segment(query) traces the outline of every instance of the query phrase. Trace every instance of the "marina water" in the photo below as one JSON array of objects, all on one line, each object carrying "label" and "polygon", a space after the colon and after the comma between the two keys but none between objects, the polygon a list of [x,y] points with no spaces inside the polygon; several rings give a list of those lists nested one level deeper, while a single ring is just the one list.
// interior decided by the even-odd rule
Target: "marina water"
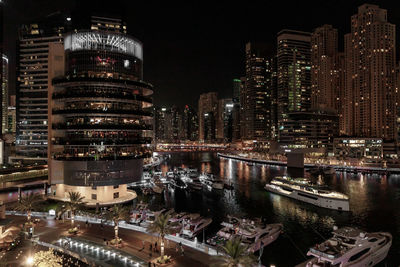
[{"label": "marina water", "polygon": [[[310,177],[307,172],[299,171],[293,173],[285,167],[268,165],[258,165],[250,166],[244,162],[220,158],[214,152],[175,152],[163,155],[169,155],[166,161],[159,167],[165,172],[174,167],[190,167],[197,168],[199,172],[210,172],[234,185],[234,190],[218,190],[210,191],[205,188],[199,192],[190,192],[183,190],[166,190],[162,195],[144,196],[138,198],[146,197],[151,207],[156,208],[166,207],[173,208],[177,211],[197,212],[204,216],[213,217],[213,222],[204,233],[206,237],[214,234],[219,230],[221,221],[228,215],[245,215],[249,217],[258,218],[262,217],[267,223],[284,223],[284,233],[272,244],[264,248],[261,260],[265,266],[293,266],[304,261],[308,248],[330,237],[333,226],[349,226],[358,227],[369,232],[378,231],[387,231],[393,235],[393,244],[386,260],[377,266],[399,266],[400,262],[400,176],[392,175],[388,178],[384,175],[340,173],[318,178],[331,189],[346,194],[350,197],[350,212],[342,212],[320,208],[268,192],[263,188],[273,177],[285,175]],[[197,238],[202,241],[202,233]]]}]

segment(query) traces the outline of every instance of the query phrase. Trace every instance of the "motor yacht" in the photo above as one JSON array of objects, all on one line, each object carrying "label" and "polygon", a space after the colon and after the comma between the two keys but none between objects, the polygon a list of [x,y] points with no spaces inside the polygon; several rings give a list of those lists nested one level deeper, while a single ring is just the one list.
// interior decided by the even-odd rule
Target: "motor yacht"
[{"label": "motor yacht", "polygon": [[321,207],[331,209],[343,211],[349,211],[349,197],[341,193],[323,189],[314,186],[310,183],[308,179],[302,178],[297,179],[293,179],[289,177],[275,177],[270,183],[265,185],[265,189],[270,192],[278,194],[289,197],[294,199]]},{"label": "motor yacht", "polygon": [[210,224],[211,224],[212,220],[211,218],[204,218],[202,217],[198,214],[191,214],[182,220],[182,229],[180,233],[180,235],[185,236],[191,239],[195,237],[198,234]]},{"label": "motor yacht", "polygon": [[385,259],[392,244],[392,234],[385,232],[366,233],[356,228],[348,227],[339,228],[335,227],[332,233],[334,236],[320,244],[316,245],[309,250],[307,255],[314,257],[303,266],[310,267],[323,267],[327,266],[334,267],[338,266],[339,267],[374,266]]}]

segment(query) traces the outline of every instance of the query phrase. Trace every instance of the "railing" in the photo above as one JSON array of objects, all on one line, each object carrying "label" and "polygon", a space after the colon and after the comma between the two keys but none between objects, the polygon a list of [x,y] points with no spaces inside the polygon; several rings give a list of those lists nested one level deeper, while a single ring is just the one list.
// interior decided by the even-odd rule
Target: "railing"
[{"label": "railing", "polygon": [[154,103],[151,97],[148,97],[140,95],[126,93],[118,92],[113,93],[109,92],[98,92],[87,90],[89,91],[82,91],[72,90],[64,93],[53,93],[53,99],[75,98],[104,98],[111,99],[109,98],[122,99],[134,100],[141,101],[150,103]]},{"label": "railing", "polygon": [[102,138],[81,138],[77,139],[70,137],[72,138],[57,138],[53,142],[54,145],[85,145],[96,144],[100,145],[101,143],[104,145],[115,145],[136,144],[147,144],[151,143],[152,139],[153,138],[148,138],[144,137],[140,138],[135,138],[135,137],[124,139]]},{"label": "railing", "polygon": [[153,116],[152,112],[145,111],[141,110],[123,109],[106,109],[108,110],[100,109],[96,109],[84,108],[86,109],[78,108],[75,109],[69,108],[65,109],[53,109],[53,114],[71,114],[75,113],[90,114],[128,114],[132,115],[149,116]]},{"label": "railing", "polygon": [[152,125],[146,125],[126,124],[122,124],[124,123],[118,124],[87,124],[67,123],[57,123],[52,125],[53,130],[80,129],[117,129],[138,130],[152,130]]},{"label": "railing", "polygon": [[142,153],[144,154],[136,155],[138,154],[132,155],[124,155],[126,156],[110,154],[111,155],[104,155],[88,156],[90,155],[82,156],[78,156],[58,155],[54,155],[54,159],[58,160],[69,161],[89,161],[110,160],[117,160],[138,159],[150,157],[151,157],[151,153]]},{"label": "railing", "polygon": [[[179,243],[210,255],[218,255],[218,252],[216,248],[196,241],[191,241],[181,237],[172,235],[166,235],[165,238],[174,242]],[[76,215],[77,216],[74,217],[75,221],[87,222],[93,224],[102,224],[111,226],[115,225],[112,222],[103,220],[97,217],[85,216]],[[120,221],[118,225],[121,228],[135,231],[144,233],[150,235],[157,236],[148,232],[146,228],[124,222],[125,221]],[[43,217],[48,216],[48,213],[40,212],[32,212],[32,217]],[[6,215],[27,216],[19,212],[10,211],[6,211]]]},{"label": "railing", "polygon": [[34,170],[24,171],[7,174],[1,174],[0,177],[0,182],[6,182],[22,180],[27,179],[40,177],[47,176],[48,174],[48,169],[44,169],[40,170]]}]

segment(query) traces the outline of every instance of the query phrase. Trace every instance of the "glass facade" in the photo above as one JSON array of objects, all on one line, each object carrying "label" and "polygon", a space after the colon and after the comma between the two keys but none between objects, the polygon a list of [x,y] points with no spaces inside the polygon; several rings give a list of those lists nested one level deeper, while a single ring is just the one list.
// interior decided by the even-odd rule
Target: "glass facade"
[{"label": "glass facade", "polygon": [[[141,179],[143,159],[152,155],[150,147],[152,132],[152,86],[142,81],[142,65],[141,44],[130,37],[110,32],[85,32],[86,36],[79,33],[73,33],[65,37],[66,68],[65,77],[58,78],[53,80],[54,89],[52,107],[52,133],[51,137],[52,149],[51,155],[62,183],[71,186],[85,186],[90,187],[126,184]],[[87,40],[82,37],[89,38],[101,36],[98,40]]]}]

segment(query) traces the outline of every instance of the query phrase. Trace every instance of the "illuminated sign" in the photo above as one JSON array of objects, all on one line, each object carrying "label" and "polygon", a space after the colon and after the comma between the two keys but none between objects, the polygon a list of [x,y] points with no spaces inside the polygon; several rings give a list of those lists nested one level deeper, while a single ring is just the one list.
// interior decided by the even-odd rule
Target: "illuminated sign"
[{"label": "illuminated sign", "polygon": [[64,40],[64,49],[73,51],[86,50],[100,50],[113,51],[127,54],[132,55],[142,60],[143,56],[142,46],[139,42],[134,39],[127,36],[114,33],[107,33],[92,31],[94,32],[88,31],[90,32],[82,32],[72,33],[66,36]]}]

